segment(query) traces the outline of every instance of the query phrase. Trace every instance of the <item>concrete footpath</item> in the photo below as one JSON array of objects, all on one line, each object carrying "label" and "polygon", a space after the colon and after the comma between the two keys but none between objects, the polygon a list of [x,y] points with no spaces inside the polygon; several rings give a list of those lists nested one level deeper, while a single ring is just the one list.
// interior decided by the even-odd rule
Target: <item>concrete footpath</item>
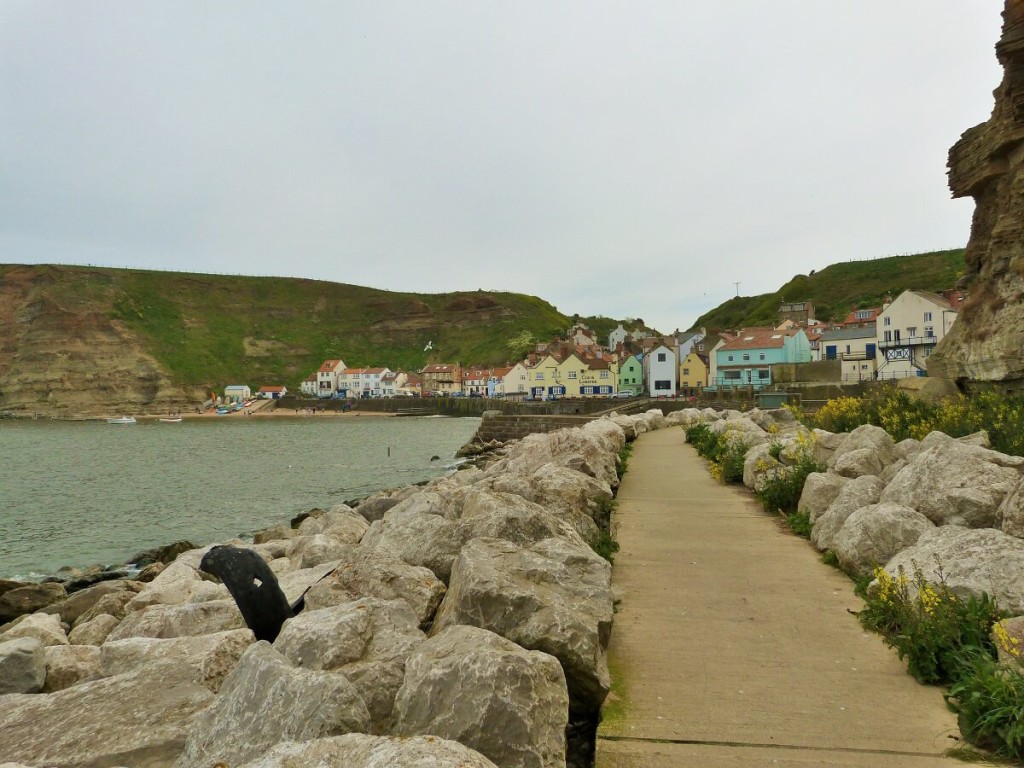
[{"label": "concrete footpath", "polygon": [[878,636],[865,632],[851,613],[862,607],[848,578],[823,563],[807,541],[786,532],[743,487],[718,485],[678,427],[644,434],[636,441],[612,521],[621,548],[615,559],[612,577],[619,603],[608,654],[614,684],[598,731],[596,768],[770,766],[849,766],[911,768],[965,765],[943,753],[959,744],[955,715],[946,708],[939,688],[918,685]]}]

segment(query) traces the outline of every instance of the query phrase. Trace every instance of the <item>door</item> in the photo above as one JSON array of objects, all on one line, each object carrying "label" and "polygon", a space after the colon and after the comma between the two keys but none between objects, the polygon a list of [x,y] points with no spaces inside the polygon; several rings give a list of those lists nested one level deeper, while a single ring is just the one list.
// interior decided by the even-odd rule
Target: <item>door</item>
[{"label": "door", "polygon": [[867,359],[875,359],[876,355],[876,344],[866,344],[865,348],[866,352]]},{"label": "door", "polygon": [[837,345],[826,345],[826,360],[835,360],[837,357]]}]

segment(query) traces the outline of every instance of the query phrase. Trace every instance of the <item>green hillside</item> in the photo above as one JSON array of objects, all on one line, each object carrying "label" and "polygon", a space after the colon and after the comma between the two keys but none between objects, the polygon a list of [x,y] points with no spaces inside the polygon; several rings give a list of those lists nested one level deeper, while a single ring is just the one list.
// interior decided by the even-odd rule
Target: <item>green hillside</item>
[{"label": "green hillside", "polygon": [[306,279],[228,276],[81,267],[0,265],[0,288],[14,283],[16,269],[20,286],[29,282],[33,302],[43,307],[56,307],[79,324],[116,324],[128,328],[176,385],[215,387],[231,382],[279,383],[294,388],[326,359],[342,358],[348,366],[387,366],[393,369],[416,370],[431,362],[502,364],[508,359],[507,340],[525,330],[542,340],[566,331],[570,320],[541,298],[514,293],[481,291],[440,294],[401,293]]},{"label": "green hillside", "polygon": [[964,249],[942,251],[835,264],[810,275],[797,275],[775,292],[747,297],[734,297],[699,317],[692,328],[725,329],[777,323],[779,306],[786,302],[810,300],[814,305],[818,320],[842,319],[851,309],[879,306],[887,292],[894,297],[904,290],[911,289],[938,291],[952,288],[964,271]]}]

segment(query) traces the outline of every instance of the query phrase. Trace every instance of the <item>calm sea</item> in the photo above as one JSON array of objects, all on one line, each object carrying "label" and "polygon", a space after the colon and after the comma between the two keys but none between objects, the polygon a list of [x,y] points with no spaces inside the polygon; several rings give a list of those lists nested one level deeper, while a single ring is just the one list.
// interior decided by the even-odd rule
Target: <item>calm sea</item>
[{"label": "calm sea", "polygon": [[297,512],[333,505],[380,489],[415,483],[446,473],[455,467],[454,453],[474,434],[479,418],[229,418],[222,420],[195,420],[173,425],[143,422],[131,427],[100,423],[0,422],[0,578],[36,577],[52,573],[63,565],[120,564],[139,550],[184,539],[202,544],[242,535],[263,527],[289,521]]}]

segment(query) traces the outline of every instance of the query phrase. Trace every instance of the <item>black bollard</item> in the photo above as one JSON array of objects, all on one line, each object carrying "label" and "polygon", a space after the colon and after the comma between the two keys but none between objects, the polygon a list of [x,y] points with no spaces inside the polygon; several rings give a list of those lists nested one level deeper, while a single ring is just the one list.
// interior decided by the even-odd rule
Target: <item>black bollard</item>
[{"label": "black bollard", "polygon": [[[289,604],[273,572],[263,559],[254,551],[227,545],[219,545],[212,548],[202,559],[200,569],[219,577],[226,586],[236,603],[247,625],[253,632],[257,640],[265,640],[272,643],[277,637],[284,622],[298,613]],[[296,606],[299,611],[301,607],[301,597]]]}]

